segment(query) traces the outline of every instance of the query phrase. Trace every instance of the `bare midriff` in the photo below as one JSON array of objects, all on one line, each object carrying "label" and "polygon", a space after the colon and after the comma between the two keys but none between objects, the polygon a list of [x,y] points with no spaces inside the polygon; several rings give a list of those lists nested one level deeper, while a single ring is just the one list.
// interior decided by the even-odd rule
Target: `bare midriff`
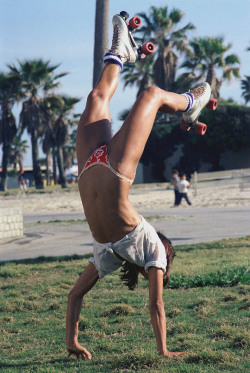
[{"label": "bare midriff", "polygon": [[96,165],[87,170],[82,176],[79,181],[79,190],[85,214],[89,224],[89,226],[95,240],[101,243],[112,242],[117,242],[136,227],[141,221],[141,217],[130,202],[128,197],[130,186],[129,182],[118,177],[107,168],[103,167],[100,165]]}]

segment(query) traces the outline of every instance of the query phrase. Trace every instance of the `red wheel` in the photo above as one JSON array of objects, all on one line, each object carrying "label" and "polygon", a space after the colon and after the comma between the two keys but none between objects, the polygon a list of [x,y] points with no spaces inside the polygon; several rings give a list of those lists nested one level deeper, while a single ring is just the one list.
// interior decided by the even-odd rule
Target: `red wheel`
[{"label": "red wheel", "polygon": [[199,122],[198,122],[194,125],[194,129],[195,133],[196,133],[200,135],[204,135],[206,132],[207,128],[206,124]]},{"label": "red wheel", "polygon": [[191,127],[187,124],[186,123],[183,118],[182,121],[180,123],[180,128],[183,129],[187,131],[189,131]]},{"label": "red wheel", "polygon": [[136,28],[140,27],[141,23],[142,23],[140,18],[138,16],[134,16],[136,17],[131,18],[128,23],[128,27],[129,26],[131,30],[138,29]]},{"label": "red wheel", "polygon": [[148,55],[154,53],[155,49],[155,47],[153,43],[149,42],[141,46],[141,51],[146,55]]},{"label": "red wheel", "polygon": [[207,105],[206,104],[207,109],[212,110],[216,110],[218,102],[216,99],[210,99],[210,100]]}]

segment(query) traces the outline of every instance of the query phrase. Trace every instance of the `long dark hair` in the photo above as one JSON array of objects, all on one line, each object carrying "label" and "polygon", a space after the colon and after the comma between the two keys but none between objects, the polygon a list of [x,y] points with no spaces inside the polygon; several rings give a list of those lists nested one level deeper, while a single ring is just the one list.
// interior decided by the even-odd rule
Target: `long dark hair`
[{"label": "long dark hair", "polygon": [[[121,273],[120,277],[123,282],[127,287],[128,285],[129,290],[134,290],[138,283],[139,267],[135,264],[133,264],[127,261],[125,261],[122,265]],[[164,287],[168,285],[170,274],[170,268],[173,262],[173,260],[175,256],[176,255],[171,242],[165,235],[160,232],[157,232],[157,233],[165,248],[167,261],[166,274],[165,273],[166,278],[164,280],[164,284],[163,282]]]}]

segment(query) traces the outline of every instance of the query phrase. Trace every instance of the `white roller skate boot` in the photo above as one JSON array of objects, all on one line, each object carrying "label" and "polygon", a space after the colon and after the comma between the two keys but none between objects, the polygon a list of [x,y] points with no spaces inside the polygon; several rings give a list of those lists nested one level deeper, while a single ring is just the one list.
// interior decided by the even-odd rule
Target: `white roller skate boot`
[{"label": "white roller skate boot", "polygon": [[212,91],[210,85],[206,82],[200,86],[194,89],[188,90],[190,91],[184,94],[188,100],[188,104],[187,108],[183,114],[183,119],[187,125],[193,126],[198,120],[198,118],[203,108],[207,105],[210,100],[211,93]]},{"label": "white roller skate boot", "polygon": [[[112,44],[111,48],[109,52],[105,54],[104,58],[104,62],[110,62],[115,63],[122,68],[125,62],[133,63],[137,60],[138,54],[136,49],[133,44],[129,31],[128,26],[124,18],[120,15],[114,15],[112,20],[113,26],[113,35]],[[115,61],[117,56],[117,63]]]}]

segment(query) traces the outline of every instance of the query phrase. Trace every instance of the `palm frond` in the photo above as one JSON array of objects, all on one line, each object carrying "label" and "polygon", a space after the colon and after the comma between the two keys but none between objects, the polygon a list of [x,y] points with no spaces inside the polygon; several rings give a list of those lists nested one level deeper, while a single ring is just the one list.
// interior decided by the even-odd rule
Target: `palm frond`
[{"label": "palm frond", "polygon": [[236,64],[240,64],[240,62],[239,57],[235,54],[231,54],[225,57],[225,64],[227,65],[231,65],[231,66]]}]

